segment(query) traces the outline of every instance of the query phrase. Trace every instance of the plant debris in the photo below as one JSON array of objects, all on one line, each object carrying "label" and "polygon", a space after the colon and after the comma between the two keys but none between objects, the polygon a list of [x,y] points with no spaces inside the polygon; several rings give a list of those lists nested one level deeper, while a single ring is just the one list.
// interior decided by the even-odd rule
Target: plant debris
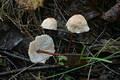
[{"label": "plant debris", "polygon": [[[119,20],[120,14],[120,0],[0,0],[0,7],[0,80],[40,80],[38,79],[45,80],[68,80],[66,79],[73,80],[120,80],[120,18]],[[54,43],[54,47],[54,51],[52,52],[41,50],[41,51],[37,49],[36,53],[43,52],[41,53],[53,56],[48,59],[46,59],[44,64],[40,62],[38,63],[32,63],[28,53],[29,48],[29,44],[33,41],[33,43],[36,39],[36,37],[41,35],[48,35],[53,39]],[[80,14],[84,16],[91,31],[85,33],[79,34],[74,34],[71,41],[71,45],[68,50],[69,39],[72,33],[68,31],[66,24],[69,18],[76,14]],[[56,18],[55,27],[57,23],[57,29],[53,30],[48,30],[41,27],[42,22],[47,18],[52,18]],[[37,43],[40,46],[44,47],[48,49],[53,46],[49,46],[45,47],[45,45],[48,45],[49,39],[43,40],[41,44]]]}]

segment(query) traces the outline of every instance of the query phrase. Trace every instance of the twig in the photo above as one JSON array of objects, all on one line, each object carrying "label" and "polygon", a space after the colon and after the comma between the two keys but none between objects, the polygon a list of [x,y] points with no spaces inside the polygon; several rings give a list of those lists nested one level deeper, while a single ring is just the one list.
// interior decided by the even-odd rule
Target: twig
[{"label": "twig", "polygon": [[17,59],[22,60],[28,62],[32,62],[30,60],[24,57],[21,57],[14,54],[10,52],[6,51],[2,50],[4,51],[0,50],[1,55],[4,55],[16,58]]},{"label": "twig", "polygon": [[89,68],[88,76],[87,80],[90,80],[91,73],[93,65],[90,65],[90,70]]},{"label": "twig", "polygon": [[55,5],[57,8],[60,14],[63,18],[66,23],[67,21],[59,8],[57,4],[56,0],[53,0],[55,4]]},{"label": "twig", "polygon": [[120,75],[120,73],[115,71],[116,70],[114,70],[110,68],[106,65],[104,63],[100,63],[106,67],[104,68],[106,68],[112,72],[118,75]]},{"label": "twig", "polygon": [[103,36],[108,26],[107,25],[108,23],[103,24],[106,25],[103,30],[94,41],[91,45],[90,47],[89,45],[89,49],[96,43],[99,38]]},{"label": "twig", "polygon": [[25,32],[29,37],[31,40],[34,40],[34,38],[25,27],[26,26],[22,26],[22,27],[25,31]]},{"label": "twig", "polygon": [[17,68],[17,66],[8,58],[4,58],[10,63],[12,64],[10,65],[13,65],[16,70]]},{"label": "twig", "polygon": [[11,80],[20,74],[33,66],[37,65],[35,64],[37,63],[33,64],[23,69],[16,74],[9,78],[9,80]]},{"label": "twig", "polygon": [[[53,68],[60,67],[59,65],[46,65],[48,66],[43,66],[33,67],[29,68],[26,70],[24,71],[35,71],[38,70],[36,71],[43,69]],[[16,69],[11,71],[6,72],[2,72],[1,71],[0,76],[11,75],[19,72],[27,68],[28,67],[23,67],[25,68]]]}]

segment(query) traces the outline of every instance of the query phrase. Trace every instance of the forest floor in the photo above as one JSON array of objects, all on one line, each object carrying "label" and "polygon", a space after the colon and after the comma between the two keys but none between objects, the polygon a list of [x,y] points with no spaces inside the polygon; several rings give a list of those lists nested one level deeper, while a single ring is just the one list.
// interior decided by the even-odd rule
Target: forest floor
[{"label": "forest floor", "polygon": [[[20,5],[19,0],[0,0],[0,36],[0,80],[120,80],[120,24],[120,0],[38,0],[41,1],[40,5],[35,8],[30,9],[28,8],[34,5],[27,5],[25,2],[25,5]],[[51,57],[45,64],[41,63],[32,63],[30,60],[28,53],[29,45],[31,41],[33,41],[36,36],[39,36],[43,34],[47,34],[51,36],[54,42],[55,46],[56,53],[58,53],[65,54],[68,47],[69,42],[71,34],[67,29],[65,25],[67,21],[70,17],[74,15],[75,14],[80,14],[84,16],[88,23],[89,28],[90,26],[90,31],[88,32],[78,34],[74,34],[69,52],[69,54],[74,54],[72,53],[81,54],[79,53],[84,54],[87,59],[84,59],[80,61],[80,56],[67,56],[68,60],[66,60],[61,66],[59,61],[60,57],[58,56]],[[58,28],[57,30],[47,30],[40,27],[40,25],[44,19],[50,17],[52,17],[56,19]],[[25,0],[20,0],[24,2]]]}]

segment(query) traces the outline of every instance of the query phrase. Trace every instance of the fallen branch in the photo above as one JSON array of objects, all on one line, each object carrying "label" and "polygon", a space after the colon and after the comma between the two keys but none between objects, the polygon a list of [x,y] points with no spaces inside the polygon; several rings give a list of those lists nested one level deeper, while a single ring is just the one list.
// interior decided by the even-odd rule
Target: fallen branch
[{"label": "fallen branch", "polygon": [[30,60],[22,56],[22,57],[12,53],[4,50],[0,50],[0,54],[3,55],[8,56],[21,60],[28,62],[32,62]]},{"label": "fallen branch", "polygon": [[[23,72],[28,71],[34,71],[38,70],[36,71],[43,69],[53,68],[60,67],[59,65],[44,65],[46,66],[33,67],[31,67],[27,69],[27,67],[22,68],[13,70],[6,72],[2,72],[1,71],[0,76],[11,75],[19,72],[23,70],[25,71]],[[25,69],[27,70],[24,70]]]}]

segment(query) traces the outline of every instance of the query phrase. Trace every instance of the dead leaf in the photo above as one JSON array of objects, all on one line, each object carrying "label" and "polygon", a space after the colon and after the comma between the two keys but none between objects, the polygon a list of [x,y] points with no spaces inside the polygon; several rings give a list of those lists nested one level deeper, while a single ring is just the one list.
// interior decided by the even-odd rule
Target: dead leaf
[{"label": "dead leaf", "polygon": [[25,10],[36,10],[39,6],[43,7],[44,5],[43,6],[44,0],[16,0],[16,1],[21,7],[22,8]]}]

